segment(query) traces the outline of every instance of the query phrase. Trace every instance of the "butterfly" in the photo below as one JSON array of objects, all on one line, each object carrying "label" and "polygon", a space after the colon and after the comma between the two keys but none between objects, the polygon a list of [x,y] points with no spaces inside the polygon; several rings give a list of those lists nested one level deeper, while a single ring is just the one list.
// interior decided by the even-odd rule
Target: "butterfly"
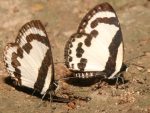
[{"label": "butterfly", "polygon": [[121,29],[119,21],[117,16],[114,10],[110,4],[108,3],[103,3],[96,6],[87,13],[80,23],[76,33],[73,34],[67,42],[65,46],[64,56],[65,62],[65,64],[70,71],[72,72],[74,77],[83,79],[96,77],[101,78],[112,79],[118,77],[122,72],[126,71],[127,67],[123,62],[123,53],[124,55],[123,41]]},{"label": "butterfly", "polygon": [[18,86],[23,86],[34,89],[34,91],[36,91],[40,93],[40,94],[44,96],[42,97],[43,99],[46,94],[49,94],[51,100],[51,95],[54,95],[56,89],[58,85],[57,81],[54,78],[54,65],[53,60],[50,43],[45,29],[40,20],[33,20],[23,25],[23,26],[20,30],[16,39],[14,43],[8,43],[4,50],[4,62],[7,70],[10,76],[14,81],[15,79],[15,84]]}]

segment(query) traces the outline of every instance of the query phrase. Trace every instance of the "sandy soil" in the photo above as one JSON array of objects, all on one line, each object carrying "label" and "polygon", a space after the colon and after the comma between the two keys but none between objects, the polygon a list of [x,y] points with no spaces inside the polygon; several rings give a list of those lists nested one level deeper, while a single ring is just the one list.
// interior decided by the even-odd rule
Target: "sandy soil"
[{"label": "sandy soil", "polygon": [[[127,0],[129,1],[121,0],[62,0],[5,0],[0,0],[0,66],[0,113],[65,113],[67,112],[72,113],[126,113],[146,113],[150,112],[150,60],[149,62],[150,56],[150,20],[150,0]],[[124,83],[125,89],[123,89],[121,84],[117,90],[114,85],[109,85],[105,83],[99,89],[94,91],[92,90],[95,85],[88,87],[78,87],[67,84],[63,82],[61,84],[66,87],[66,90],[80,96],[88,96],[92,98],[92,100],[88,102],[80,101],[76,101],[74,106],[74,103],[65,104],[55,102],[51,103],[48,101],[42,101],[39,97],[17,90],[13,87],[6,81],[7,73],[4,66],[2,56],[4,46],[5,47],[6,43],[14,41],[20,27],[28,21],[34,19],[40,19],[44,24],[48,33],[49,38],[51,42],[53,55],[55,62],[63,62],[64,46],[69,37],[72,33],[76,32],[78,25],[85,14],[94,6],[105,1],[109,2],[113,6],[117,13],[121,24],[124,39],[125,49],[125,57],[124,61],[130,66],[128,72],[124,74],[125,79],[129,81],[125,84]],[[59,75],[63,76],[66,72],[63,63],[60,63],[56,65],[56,79]],[[131,58],[144,54],[144,56],[133,59]],[[61,89],[58,93],[58,95],[61,95]]]}]

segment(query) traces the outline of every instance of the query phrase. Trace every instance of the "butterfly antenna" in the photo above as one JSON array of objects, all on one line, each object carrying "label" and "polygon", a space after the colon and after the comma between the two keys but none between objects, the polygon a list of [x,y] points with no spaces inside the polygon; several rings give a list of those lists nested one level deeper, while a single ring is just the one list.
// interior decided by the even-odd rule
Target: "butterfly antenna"
[{"label": "butterfly antenna", "polygon": [[50,103],[52,103],[52,99],[53,100],[51,92],[49,94],[50,99]]},{"label": "butterfly antenna", "polygon": [[[78,78],[79,77],[72,76],[71,77],[67,77],[61,78],[57,81],[62,80],[66,80],[74,78]],[[59,76],[59,75],[58,74],[58,76]]]},{"label": "butterfly antenna", "polygon": [[131,65],[144,69],[146,67],[133,63],[130,62],[136,59],[140,58],[147,55],[146,54],[144,51],[143,54],[140,55],[129,59],[124,62],[128,65],[126,66],[129,67]]},{"label": "butterfly antenna", "polygon": [[64,63],[63,64],[66,62],[54,62],[54,64]]},{"label": "butterfly antenna", "polygon": [[86,96],[87,97],[81,96],[73,95],[69,97],[71,100],[77,99],[83,101],[88,102],[93,98]]},{"label": "butterfly antenna", "polygon": [[144,69],[146,67],[133,63],[131,63],[131,65],[142,68]]},{"label": "butterfly antenna", "polygon": [[141,58],[141,57],[145,56],[145,52],[142,54],[137,56],[126,60],[125,63],[129,63],[130,64],[129,62],[134,60],[135,59]]}]

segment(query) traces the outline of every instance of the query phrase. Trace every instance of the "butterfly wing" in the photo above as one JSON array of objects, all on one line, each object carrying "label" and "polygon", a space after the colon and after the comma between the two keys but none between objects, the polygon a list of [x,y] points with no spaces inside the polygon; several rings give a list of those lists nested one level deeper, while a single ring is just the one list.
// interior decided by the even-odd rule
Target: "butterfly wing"
[{"label": "butterfly wing", "polygon": [[104,72],[106,77],[109,78],[113,78],[120,70],[122,65],[123,57],[123,43],[121,30],[119,22],[116,14],[113,8],[107,3],[103,3],[103,4],[98,5],[88,12],[81,22],[76,33],[72,35],[68,42],[67,42],[65,50],[65,62],[67,67],[81,77],[85,77],[86,73],[84,72],[91,72],[90,76],[94,76],[95,72]]},{"label": "butterfly wing", "polygon": [[16,39],[15,43],[11,43],[7,45],[4,51],[4,61],[6,65],[8,71],[11,77],[15,78],[15,79],[19,84],[20,85],[35,89],[43,94],[47,91],[54,80],[54,69],[52,56],[50,44],[47,34],[43,26],[39,20],[33,20],[33,21],[26,23],[20,30]]}]

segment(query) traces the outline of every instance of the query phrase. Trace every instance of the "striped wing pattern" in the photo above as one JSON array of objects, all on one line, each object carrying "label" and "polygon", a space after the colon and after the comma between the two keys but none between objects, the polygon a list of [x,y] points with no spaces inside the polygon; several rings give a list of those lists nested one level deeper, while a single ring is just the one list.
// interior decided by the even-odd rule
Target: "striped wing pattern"
[{"label": "striped wing pattern", "polygon": [[45,94],[50,88],[54,80],[54,69],[52,55],[51,50],[50,43],[48,39],[47,33],[46,33],[45,29],[39,20],[33,20],[27,23],[21,28],[15,41],[15,43],[8,43],[4,51],[4,61],[7,69],[10,76],[15,79],[18,85],[25,86],[31,88],[38,91],[42,94]]},{"label": "striped wing pattern", "polygon": [[65,51],[65,63],[66,65],[75,75],[76,76],[80,78],[87,78],[101,75],[107,78],[114,78],[116,74],[120,72],[122,66],[123,58],[123,43],[122,34],[118,18],[112,6],[107,3],[103,3],[98,5],[89,11],[82,20],[80,24],[76,33],[71,36],[71,37],[66,44]]}]

